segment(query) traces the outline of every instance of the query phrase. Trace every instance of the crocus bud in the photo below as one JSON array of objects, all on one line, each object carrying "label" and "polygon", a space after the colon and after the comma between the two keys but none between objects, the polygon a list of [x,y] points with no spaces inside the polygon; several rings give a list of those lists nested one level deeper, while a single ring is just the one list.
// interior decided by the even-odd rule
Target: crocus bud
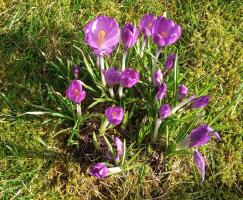
[{"label": "crocus bud", "polygon": [[146,37],[151,36],[152,28],[153,24],[156,20],[156,16],[149,14],[145,14],[141,19],[140,23],[140,27],[141,31],[144,35]]},{"label": "crocus bud", "polygon": [[201,108],[205,107],[208,103],[210,98],[209,96],[203,96],[196,98],[192,100],[191,104],[191,108]]},{"label": "crocus bud", "polygon": [[90,169],[90,173],[91,175],[101,179],[102,178],[106,177],[108,174],[108,169],[104,163],[96,163],[98,164],[94,164]]},{"label": "crocus bud", "polygon": [[204,181],[205,177],[205,163],[203,155],[199,152],[198,151],[194,151],[194,163],[199,170],[200,174],[201,174],[202,182]]},{"label": "crocus bud", "polygon": [[161,119],[164,119],[170,116],[171,112],[171,108],[169,104],[166,104],[162,105],[159,109],[159,115]]},{"label": "crocus bud", "polygon": [[176,55],[175,54],[171,54],[168,56],[167,57],[165,61],[165,64],[164,65],[166,70],[169,71],[174,67],[175,59],[176,59]]},{"label": "crocus bud", "polygon": [[119,106],[113,106],[108,108],[107,108],[105,112],[105,115],[108,121],[115,126],[120,124],[122,121],[124,114],[123,108]]},{"label": "crocus bud", "polygon": [[122,44],[123,44],[125,49],[127,49],[133,47],[135,43],[136,43],[139,36],[139,31],[137,27],[132,25],[133,24],[127,23],[123,28],[121,32],[121,38]]},{"label": "crocus bud", "polygon": [[160,87],[163,81],[163,74],[160,69],[159,69],[155,71],[152,78],[154,87],[158,88],[159,87]]},{"label": "crocus bud", "polygon": [[165,83],[163,83],[160,87],[156,95],[156,99],[159,100],[161,100],[166,96],[167,88]]},{"label": "crocus bud", "polygon": [[124,154],[124,145],[122,141],[117,137],[114,138],[114,142],[117,152],[117,154],[121,155],[120,156]]},{"label": "crocus bud", "polygon": [[120,79],[120,83],[122,87],[126,88],[130,88],[136,84],[139,80],[139,73],[135,70],[131,68],[126,68],[121,74]]},{"label": "crocus bud", "polygon": [[66,94],[67,98],[74,102],[74,103],[79,104],[84,100],[86,96],[86,92],[83,90],[82,83],[80,80],[72,80],[67,90],[66,89]]},{"label": "crocus bud", "polygon": [[188,90],[186,86],[182,84],[180,84],[178,88],[178,100],[181,101],[185,98],[188,92]]},{"label": "crocus bud", "polygon": [[73,71],[75,79],[79,79],[78,78],[79,69],[77,65],[76,65],[73,67]]},{"label": "crocus bud", "polygon": [[104,74],[106,82],[109,86],[109,87],[113,87],[115,85],[120,83],[120,71],[119,71],[114,68],[110,68],[106,70],[105,69]]}]

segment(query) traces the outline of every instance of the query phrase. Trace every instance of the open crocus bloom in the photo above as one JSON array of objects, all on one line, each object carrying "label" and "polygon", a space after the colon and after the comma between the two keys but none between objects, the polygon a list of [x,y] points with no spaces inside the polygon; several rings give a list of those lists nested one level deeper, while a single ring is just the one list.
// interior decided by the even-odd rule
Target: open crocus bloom
[{"label": "open crocus bloom", "polygon": [[145,14],[141,19],[140,23],[140,27],[141,31],[144,35],[146,37],[151,36],[152,32],[152,27],[154,23],[156,20],[156,16],[149,14]]},{"label": "open crocus bloom", "polygon": [[205,124],[203,124],[198,127],[192,130],[192,131],[188,137],[187,139],[189,139],[189,147],[194,147],[201,146],[208,143],[210,141],[211,137],[212,136],[216,137],[219,141],[220,139],[220,135],[212,129],[212,128]]},{"label": "open crocus bloom", "polygon": [[125,50],[134,46],[138,39],[139,35],[139,31],[137,27],[132,25],[133,24],[127,23],[123,28],[121,32],[121,39],[122,43],[124,46]]},{"label": "open crocus bloom", "polygon": [[197,167],[198,168],[202,178],[202,181],[204,181],[205,177],[205,163],[203,155],[199,152],[198,151],[194,151],[194,163]]},{"label": "open crocus bloom", "polygon": [[122,121],[124,114],[123,108],[119,106],[113,106],[108,108],[107,108],[105,112],[105,115],[108,121],[115,126],[120,124]]},{"label": "open crocus bloom", "polygon": [[186,86],[182,84],[180,84],[178,88],[178,100],[181,101],[185,98],[188,92],[188,90]]},{"label": "open crocus bloom", "polygon": [[157,88],[160,87],[163,81],[163,74],[161,70],[159,69],[155,71],[152,78],[153,84],[153,86]]},{"label": "open crocus bloom", "polygon": [[66,96],[72,101],[77,104],[79,104],[84,100],[86,96],[86,92],[83,90],[82,83],[80,80],[72,80],[67,90],[66,91]]},{"label": "open crocus bloom", "polygon": [[173,22],[173,21],[165,17],[161,16],[154,22],[152,29],[152,38],[155,44],[159,46],[160,47],[170,45],[174,43],[180,38],[181,34],[181,27]]},{"label": "open crocus bloom", "polygon": [[109,86],[109,87],[113,87],[115,85],[120,83],[120,71],[115,69],[116,68],[111,68],[107,69],[105,72],[104,70],[104,74],[106,82]]},{"label": "open crocus bloom", "polygon": [[176,57],[176,55],[175,54],[171,54],[168,56],[167,57],[165,61],[165,64],[164,65],[166,70],[169,71],[173,69]]},{"label": "open crocus bloom", "polygon": [[124,70],[121,74],[120,79],[120,83],[122,87],[126,88],[130,88],[134,86],[139,80],[139,73],[135,70],[131,68],[128,68]]},{"label": "open crocus bloom", "polygon": [[156,99],[158,100],[162,100],[166,95],[167,91],[167,87],[165,83],[163,83],[160,87],[156,95]]},{"label": "open crocus bloom", "polygon": [[110,54],[118,43],[119,43],[120,37],[120,30],[119,25],[116,20],[110,17],[105,16],[101,16],[97,17],[88,23],[84,28],[85,40],[88,45],[93,49],[94,54],[102,56],[105,55]]},{"label": "open crocus bloom", "polygon": [[196,98],[193,100],[192,99],[191,106],[193,108],[201,108],[205,107],[208,103],[210,99],[210,97],[208,96],[203,96]]},{"label": "open crocus bloom", "polygon": [[98,178],[103,178],[107,176],[108,174],[108,170],[107,166],[103,163],[96,163],[98,164],[93,164],[95,165],[91,166],[90,170],[90,174],[93,176],[97,177]]}]

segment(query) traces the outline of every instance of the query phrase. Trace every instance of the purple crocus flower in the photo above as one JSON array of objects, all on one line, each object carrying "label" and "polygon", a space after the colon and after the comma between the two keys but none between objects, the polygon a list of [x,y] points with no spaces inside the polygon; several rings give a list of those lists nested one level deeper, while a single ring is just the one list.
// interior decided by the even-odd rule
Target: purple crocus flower
[{"label": "purple crocus flower", "polygon": [[156,20],[156,16],[149,14],[145,14],[141,19],[140,23],[140,27],[141,31],[144,35],[146,37],[151,36],[152,32],[152,28],[154,23]]},{"label": "purple crocus flower", "polygon": [[104,74],[106,82],[109,86],[109,87],[113,87],[115,85],[120,83],[120,71],[115,69],[116,68],[110,68],[106,70],[105,69]]},{"label": "purple crocus flower", "polygon": [[159,109],[159,115],[161,119],[164,119],[170,116],[171,112],[171,108],[169,104],[166,104],[162,105]]},{"label": "purple crocus flower", "polygon": [[122,107],[118,106],[114,106],[107,108],[105,112],[105,115],[108,121],[115,126],[120,124],[122,121],[124,115],[124,111]]},{"label": "purple crocus flower", "polygon": [[180,38],[181,34],[181,27],[173,22],[173,21],[163,16],[160,16],[154,23],[152,29],[152,38],[155,44],[161,47],[173,44],[174,43]]},{"label": "purple crocus flower", "polygon": [[192,100],[191,104],[191,108],[201,108],[205,107],[208,103],[210,99],[210,97],[208,96],[202,96],[197,98],[196,98]]},{"label": "purple crocus flower", "polygon": [[160,87],[156,95],[156,99],[158,100],[162,100],[166,95],[167,89],[167,87],[165,83],[163,83]]},{"label": "purple crocus flower", "polygon": [[154,87],[158,88],[159,87],[160,87],[163,81],[163,74],[161,70],[159,69],[155,71],[152,78],[153,83]]},{"label": "purple crocus flower", "polygon": [[135,70],[131,68],[126,68],[121,74],[120,78],[120,82],[121,86],[126,88],[130,88],[136,84],[139,80],[139,73]]},{"label": "purple crocus flower", "polygon": [[116,20],[110,17],[104,16],[98,16],[87,24],[84,28],[85,40],[88,45],[92,48],[95,55],[99,55],[101,56],[110,54],[118,43],[119,43],[120,37],[120,30],[119,25]]},{"label": "purple crocus flower", "polygon": [[171,54],[168,56],[167,57],[165,61],[165,64],[164,65],[166,70],[169,71],[172,69],[173,69],[176,57],[176,55],[175,54]]},{"label": "purple crocus flower", "polygon": [[133,24],[127,23],[123,28],[121,32],[121,39],[122,43],[124,46],[125,50],[127,50],[129,48],[133,47],[135,43],[136,43],[139,36],[139,29],[135,26],[131,25]]},{"label": "purple crocus flower", "polygon": [[66,94],[67,98],[74,102],[74,103],[79,104],[84,100],[86,96],[86,92],[83,90],[82,83],[80,80],[72,80],[67,90],[66,89]]},{"label": "purple crocus flower", "polygon": [[182,84],[180,84],[178,88],[178,100],[181,101],[187,96],[188,90],[186,86]]},{"label": "purple crocus flower", "polygon": [[211,137],[211,136],[215,136],[219,141],[220,139],[220,138],[219,134],[212,129],[212,128],[205,124],[203,124],[198,127],[192,130],[192,131],[188,137],[189,141],[189,147],[194,147],[201,146],[208,143],[210,141]]},{"label": "purple crocus flower", "polygon": [[199,152],[198,151],[194,151],[194,164],[196,165],[200,172],[202,178],[202,182],[204,181],[205,177],[205,163],[203,155]]},{"label": "purple crocus flower", "polygon": [[108,174],[108,170],[107,166],[103,163],[99,163],[95,164],[91,167],[90,172],[91,175],[101,179],[102,178],[106,177]]}]

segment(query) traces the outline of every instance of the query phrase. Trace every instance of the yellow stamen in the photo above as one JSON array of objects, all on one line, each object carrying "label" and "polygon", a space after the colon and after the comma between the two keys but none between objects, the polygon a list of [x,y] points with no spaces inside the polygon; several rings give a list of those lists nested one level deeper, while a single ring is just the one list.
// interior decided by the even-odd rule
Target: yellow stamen
[{"label": "yellow stamen", "polygon": [[102,31],[99,31],[98,39],[98,43],[101,44],[105,41],[104,40],[106,33],[104,30],[100,30]]},{"label": "yellow stamen", "polygon": [[162,37],[164,38],[168,37],[168,32],[164,31],[162,31],[161,34]]}]

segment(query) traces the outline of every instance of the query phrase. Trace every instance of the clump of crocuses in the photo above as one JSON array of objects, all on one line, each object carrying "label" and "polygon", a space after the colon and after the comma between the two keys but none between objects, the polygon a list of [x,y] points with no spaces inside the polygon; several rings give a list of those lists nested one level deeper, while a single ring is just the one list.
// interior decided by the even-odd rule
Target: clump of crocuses
[{"label": "clump of crocuses", "polygon": [[[146,45],[151,41],[157,46],[149,75],[150,79],[139,82],[144,83],[143,87],[152,87],[154,101],[150,102],[157,111],[153,114],[154,121],[151,139],[156,144],[160,138],[160,126],[178,112],[180,116],[185,112],[189,112],[192,110],[203,108],[208,105],[210,98],[208,95],[198,97],[190,91],[185,84],[175,84],[174,90],[170,92],[170,85],[167,81],[177,65],[178,55],[170,51],[169,47],[179,41],[182,33],[182,29],[180,25],[165,16],[157,16],[150,14],[145,14],[140,21],[140,30],[137,25],[128,22],[120,29],[118,22],[113,18],[106,16],[99,16],[87,23],[84,29],[84,37],[87,44],[92,50],[93,53],[96,57],[97,65],[101,75],[102,91],[106,96],[106,86],[108,88],[113,105],[105,109],[100,128],[100,137],[104,137],[106,143],[108,142],[108,148],[106,152],[106,158],[111,161],[111,159],[116,167],[108,168],[108,164],[104,162],[98,163],[90,167],[89,172],[92,176],[99,178],[104,178],[113,172],[117,172],[121,171],[120,165],[121,157],[124,156],[124,144],[120,138],[112,136],[113,142],[111,145],[106,137],[108,127],[115,128],[121,124],[123,120],[125,111],[129,108],[123,101],[124,93],[124,89],[134,90],[134,86],[138,83],[143,74],[143,69],[130,66],[128,63],[129,54],[135,53],[131,51],[136,45],[136,50],[140,55],[140,59],[147,59],[143,57]],[[177,146],[183,146],[189,148],[197,148],[209,142],[210,138],[214,136],[220,140],[220,135],[207,125],[202,124],[187,136]],[[79,69],[75,65],[74,72],[74,80],[72,80],[66,92],[66,96],[77,105],[78,115],[81,115],[81,102],[86,96],[83,86],[84,85],[78,78]],[[122,50],[121,62],[115,65],[109,66],[109,60],[108,58],[105,67],[105,57],[110,56],[120,42]],[[194,151],[194,163],[199,168],[203,181],[205,174],[205,164],[203,155],[196,149]],[[167,47],[166,51],[168,54],[159,57],[163,52],[164,47]],[[140,46],[139,39],[140,32],[142,35],[142,42]],[[116,87],[118,90],[119,102],[116,98]],[[172,92],[173,100],[169,101],[169,97]],[[166,58],[162,61],[161,57]],[[139,84],[137,88],[141,89]]]}]

